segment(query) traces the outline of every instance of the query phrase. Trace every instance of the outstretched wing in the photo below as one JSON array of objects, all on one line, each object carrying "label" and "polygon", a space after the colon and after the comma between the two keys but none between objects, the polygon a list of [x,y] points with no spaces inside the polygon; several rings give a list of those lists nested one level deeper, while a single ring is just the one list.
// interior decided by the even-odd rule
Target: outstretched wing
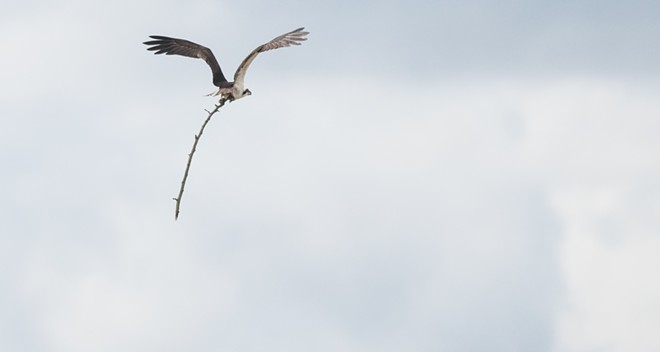
[{"label": "outstretched wing", "polygon": [[156,40],[144,42],[143,44],[150,46],[147,50],[156,52],[154,54],[179,55],[194,58],[199,58],[204,60],[210,67],[213,74],[213,85],[220,87],[225,86],[228,82],[224,76],[220,67],[216,59],[211,50],[203,46],[186,40],[154,35],[149,37]]},{"label": "outstretched wing", "polygon": [[279,36],[266,43],[261,45],[252,51],[242,62],[235,73],[234,78],[235,84],[242,86],[246,72],[249,66],[259,53],[274,49],[291,46],[292,45],[300,45],[302,41],[308,40],[304,37],[310,32],[303,31],[305,27],[302,27]]}]

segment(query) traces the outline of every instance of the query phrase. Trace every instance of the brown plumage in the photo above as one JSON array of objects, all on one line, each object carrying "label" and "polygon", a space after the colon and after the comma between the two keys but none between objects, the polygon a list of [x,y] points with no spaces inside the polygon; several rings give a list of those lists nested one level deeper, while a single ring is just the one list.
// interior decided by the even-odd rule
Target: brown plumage
[{"label": "brown plumage", "polygon": [[195,58],[203,59],[210,67],[213,75],[213,84],[219,88],[217,92],[209,95],[221,95],[231,100],[238,99],[251,93],[248,89],[244,89],[244,79],[247,69],[259,53],[279,48],[286,47],[293,45],[300,45],[302,41],[307,40],[306,36],[310,32],[303,31],[305,27],[302,27],[279,36],[259,46],[250,53],[242,62],[239,66],[234,75],[234,81],[230,82],[226,79],[212,51],[208,48],[187,40],[155,35],[149,37],[155,40],[143,42],[150,47],[146,49],[150,51],[155,51],[155,54],[178,55]]}]

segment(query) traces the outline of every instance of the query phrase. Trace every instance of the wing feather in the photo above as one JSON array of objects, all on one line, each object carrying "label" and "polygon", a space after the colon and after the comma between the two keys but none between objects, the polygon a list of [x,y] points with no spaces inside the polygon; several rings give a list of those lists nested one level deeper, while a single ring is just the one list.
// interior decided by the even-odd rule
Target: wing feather
[{"label": "wing feather", "polygon": [[155,40],[144,42],[143,44],[148,45],[147,50],[156,52],[154,54],[178,55],[187,57],[203,59],[210,67],[213,75],[213,84],[219,87],[226,86],[228,82],[223,73],[212,51],[208,48],[187,40],[155,35],[149,37]]},{"label": "wing feather", "polygon": [[304,31],[304,27],[300,27],[290,32],[281,35],[261,45],[252,51],[242,62],[236,71],[234,77],[234,82],[238,82],[238,84],[243,85],[244,77],[249,66],[259,53],[271,50],[294,45],[300,45],[302,41],[308,40],[305,36],[309,34],[309,32]]}]

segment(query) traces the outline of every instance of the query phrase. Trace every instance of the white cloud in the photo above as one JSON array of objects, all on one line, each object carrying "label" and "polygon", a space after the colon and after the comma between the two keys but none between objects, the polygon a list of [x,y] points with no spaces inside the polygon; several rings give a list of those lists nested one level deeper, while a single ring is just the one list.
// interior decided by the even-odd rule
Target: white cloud
[{"label": "white cloud", "polygon": [[[3,64],[1,75],[19,85],[3,88],[2,160],[8,171],[0,175],[4,185],[1,232],[0,328],[2,350],[102,351],[183,349],[400,351],[405,350],[585,350],[603,348],[619,351],[656,349],[658,287],[653,282],[660,197],[655,191],[660,169],[656,156],[659,106],[657,85],[635,79],[569,75],[504,78],[500,71],[478,78],[457,74],[440,82],[432,72],[424,82],[393,71],[393,76],[374,77],[366,62],[389,67],[406,55],[389,59],[380,51],[366,53],[357,70],[337,76],[327,68],[347,57],[342,48],[359,47],[367,38],[353,38],[329,59],[326,53],[333,33],[321,24],[304,47],[269,53],[270,60],[259,59],[248,79],[253,96],[223,108],[210,124],[199,146],[177,224],[173,222],[173,202],[192,138],[212,101],[200,96],[210,89],[204,63],[149,56],[139,42],[158,29],[141,19],[150,7],[143,2],[115,34],[117,10],[85,7],[87,17],[58,12],[4,25],[0,38],[7,38],[11,71]],[[15,53],[24,42],[39,39],[45,28],[23,31],[41,23],[51,26],[63,19],[71,20],[52,31],[66,39],[44,43],[56,70],[35,67],[34,56],[21,61]],[[197,1],[195,10],[205,13],[196,30],[218,40],[206,27],[218,5]],[[269,69],[300,61],[313,62],[317,73],[302,63],[302,75]],[[64,52],[75,52],[81,39],[91,40],[86,51],[67,61]],[[182,6],[153,17],[163,27]],[[40,94],[34,83],[57,88],[50,94]],[[378,41],[386,49],[391,41],[379,36]],[[108,70],[94,71],[98,61]],[[41,103],[27,105],[36,94]],[[231,48],[237,41],[221,38]]]},{"label": "white cloud", "polygon": [[[658,245],[648,237],[657,227],[658,198],[636,202],[659,170],[646,150],[656,145],[649,131],[658,108],[651,99],[653,87],[628,91],[621,82],[588,80],[455,82],[400,93],[389,83],[349,77],[297,80],[284,90],[266,76],[254,83],[255,96],[226,106],[208,127],[193,165],[179,223],[172,223],[172,201],[192,137],[204,114],[200,110],[159,112],[163,125],[135,124],[112,146],[101,142],[116,139],[135,117],[148,114],[143,106],[121,108],[127,112],[112,116],[114,128],[92,128],[84,163],[59,170],[56,165],[69,157],[47,149],[39,166],[58,171],[47,179],[31,175],[30,183],[38,192],[23,202],[27,185],[15,189],[10,201],[37,216],[27,257],[18,261],[12,282],[19,283],[20,306],[42,307],[38,311],[24,310],[36,323],[23,329],[54,350],[123,349],[160,350],[165,342],[181,347],[194,339],[199,346],[292,349],[319,347],[320,340],[341,338],[340,345],[353,350],[397,350],[413,342],[418,349],[546,349],[553,345],[559,350],[603,347],[624,350],[634,338],[641,349],[657,347],[648,327],[656,323],[653,316],[635,313],[656,306],[656,288],[648,285],[654,261],[640,250]],[[606,306],[638,330],[619,330],[616,321],[599,318]],[[625,263],[634,257],[640,259],[608,275],[606,262]],[[618,278],[627,278],[628,286],[604,297],[601,290],[615,288]],[[347,85],[363,88],[357,95],[345,95],[340,89]],[[618,304],[623,297],[638,293],[639,303]],[[11,222],[11,231],[26,234],[20,219]],[[75,150],[77,139],[63,139],[63,150]],[[87,178],[69,178],[72,169],[86,172]],[[296,96],[296,101],[281,101],[282,96]],[[637,214],[648,214],[640,227]],[[585,284],[583,279],[596,276],[594,284]],[[76,188],[77,199],[65,196]],[[636,276],[629,271],[647,269]]]},{"label": "white cloud", "polygon": [[[660,346],[660,340],[655,332],[660,328],[660,285],[656,279],[660,262],[657,253],[660,243],[657,238],[658,223],[641,221],[635,213],[651,210],[640,204],[626,204],[625,195],[610,189],[576,191],[558,197],[557,206],[564,214],[566,225],[565,241],[562,250],[562,265],[568,291],[566,306],[558,321],[560,351],[578,351],[587,349],[604,348],[614,351],[654,351]],[[654,197],[655,216],[660,215],[657,210],[660,205],[658,198]]]}]

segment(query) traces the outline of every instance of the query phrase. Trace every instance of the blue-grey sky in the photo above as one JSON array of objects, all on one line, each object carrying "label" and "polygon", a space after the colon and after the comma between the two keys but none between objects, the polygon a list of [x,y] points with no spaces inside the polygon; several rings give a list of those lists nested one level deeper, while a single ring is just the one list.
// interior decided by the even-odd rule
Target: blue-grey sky
[{"label": "blue-grey sky", "polygon": [[[35,1],[5,3],[0,14],[0,185],[0,350],[5,351],[553,351],[656,351],[660,349],[660,157],[660,23],[660,3],[653,1],[360,1],[351,3],[188,1]],[[214,102],[209,68],[200,60],[150,54],[142,43],[152,33],[186,38],[212,48],[228,77],[254,46],[301,25],[312,33],[302,46],[264,53],[253,62],[245,82],[254,95],[223,107],[208,126],[196,153],[178,221],[173,220],[174,201],[193,137]]]}]

